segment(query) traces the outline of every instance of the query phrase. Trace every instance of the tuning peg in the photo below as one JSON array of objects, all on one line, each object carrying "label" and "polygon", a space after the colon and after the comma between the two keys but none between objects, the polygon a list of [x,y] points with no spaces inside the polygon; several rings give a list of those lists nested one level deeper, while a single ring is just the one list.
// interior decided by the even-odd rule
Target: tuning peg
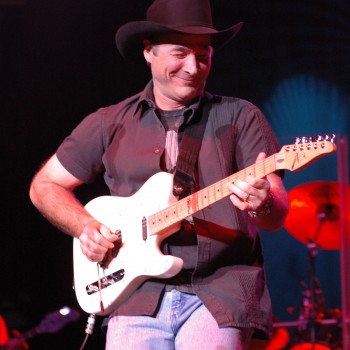
[{"label": "tuning peg", "polygon": [[324,134],[324,139],[325,141],[329,141],[333,142],[336,136],[335,134],[329,134],[331,135],[326,134],[325,136]]},{"label": "tuning peg", "polygon": [[295,145],[297,145],[309,143],[325,141],[329,141],[333,142],[336,136],[335,134],[324,134],[326,135],[321,135],[305,137],[306,136],[300,137],[296,137],[295,140]]}]

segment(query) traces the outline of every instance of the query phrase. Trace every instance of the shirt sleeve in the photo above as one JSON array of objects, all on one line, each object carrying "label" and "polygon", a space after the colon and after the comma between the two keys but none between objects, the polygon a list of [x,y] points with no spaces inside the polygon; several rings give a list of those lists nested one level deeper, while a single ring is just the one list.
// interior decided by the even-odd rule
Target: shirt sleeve
[{"label": "shirt sleeve", "polygon": [[237,167],[239,169],[243,169],[255,163],[257,155],[261,152],[265,152],[269,157],[280,150],[280,147],[274,134],[272,129],[260,109],[249,103],[247,103],[240,114],[236,126],[236,150],[235,154]]},{"label": "shirt sleeve", "polygon": [[66,170],[80,180],[86,183],[92,183],[98,174],[102,172],[104,167],[103,164],[102,159],[104,151],[102,123],[102,114],[98,111],[87,116],[72,132],[69,136],[65,138],[63,142],[59,147],[56,153],[59,160]]}]

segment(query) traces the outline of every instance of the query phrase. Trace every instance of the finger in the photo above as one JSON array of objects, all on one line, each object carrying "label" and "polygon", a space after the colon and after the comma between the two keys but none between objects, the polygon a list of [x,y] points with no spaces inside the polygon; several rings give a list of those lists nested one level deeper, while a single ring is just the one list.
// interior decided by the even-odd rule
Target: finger
[{"label": "finger", "polygon": [[91,261],[101,261],[104,257],[108,249],[105,248],[93,242],[94,241],[84,239],[84,237],[80,237],[80,246],[81,250],[86,257]]},{"label": "finger", "polygon": [[250,188],[246,190],[250,195],[256,195],[255,189],[256,190],[270,190],[270,183],[265,178],[263,179],[259,179],[249,176],[246,178],[246,182],[251,186]]},{"label": "finger", "polygon": [[106,255],[107,251],[104,253],[96,253],[91,251],[87,249],[83,246],[81,246],[81,249],[83,253],[89,261],[94,262],[99,262],[103,261],[103,260]]},{"label": "finger", "polygon": [[113,244],[112,242],[116,240],[116,239],[110,230],[106,225],[104,225],[97,221],[93,221],[86,224],[84,228],[81,237],[84,241],[84,236],[86,236],[86,241],[92,240],[95,244],[100,245],[106,249],[113,248]]},{"label": "finger", "polygon": [[234,206],[243,211],[245,211],[249,209],[249,202],[242,201],[242,199],[234,194],[230,195],[230,200]]},{"label": "finger", "polygon": [[264,160],[267,156],[265,152],[260,152],[257,157],[256,160],[256,162]]},{"label": "finger", "polygon": [[248,183],[245,182],[240,180],[237,180],[235,184],[231,183],[228,183],[227,186],[228,188],[232,193],[234,195],[242,202],[246,202],[249,198],[251,194],[250,192],[249,194],[249,187]]},{"label": "finger", "polygon": [[114,247],[113,243],[110,242],[106,239],[97,231],[93,232],[89,232],[89,234],[83,233],[79,238],[80,242],[80,246],[83,253],[87,258],[89,260],[93,262],[99,262],[103,260],[106,255],[108,251]]},{"label": "finger", "polygon": [[99,233],[95,233],[87,235],[88,234],[83,233],[79,238],[80,244],[84,251],[88,251],[92,253],[98,254],[102,254],[106,252],[109,248],[109,247],[103,244],[102,239],[108,243],[106,244],[111,244],[107,240],[102,237]]},{"label": "finger", "polygon": [[101,224],[100,228],[100,232],[102,236],[110,242],[114,242],[118,239],[118,235],[116,235],[114,231],[113,233],[106,225],[102,224]]}]

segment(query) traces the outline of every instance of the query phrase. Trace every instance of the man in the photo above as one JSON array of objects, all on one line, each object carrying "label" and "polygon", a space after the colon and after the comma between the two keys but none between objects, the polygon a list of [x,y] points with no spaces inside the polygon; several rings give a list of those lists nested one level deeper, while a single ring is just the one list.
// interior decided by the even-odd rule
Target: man
[{"label": "man", "polygon": [[[279,150],[271,130],[259,109],[248,102],[235,98],[216,96],[204,91],[206,80],[210,71],[213,52],[233,38],[241,28],[241,23],[220,32],[213,27],[209,0],[155,0],[147,12],[147,20],[128,23],[121,27],[116,34],[116,45],[125,59],[136,59],[142,54],[152,73],[152,80],[142,92],[116,105],[101,109],[84,119],[34,177],[30,192],[33,203],[52,223],[68,234],[79,239],[82,252],[91,261],[100,262],[117,239],[107,226],[92,217],[74,195],[73,190],[79,185],[92,182],[101,171],[112,195],[127,197],[136,193],[152,175],[161,171],[185,173],[190,193],[204,188],[263,159]],[[106,349],[245,349],[252,334],[267,335],[271,332],[271,305],[265,279],[258,228],[274,231],[280,228],[287,213],[287,196],[279,174],[272,173],[261,179],[249,175],[228,185],[230,195],[183,220],[180,230],[163,241],[161,246],[162,252],[183,258],[184,264],[180,274],[168,279],[150,279],[137,288],[109,317],[107,334]],[[200,135],[201,143],[199,153],[188,158],[196,160],[192,170],[188,159],[180,167],[178,159],[186,140],[190,140],[184,154],[193,152],[194,135]]]}]

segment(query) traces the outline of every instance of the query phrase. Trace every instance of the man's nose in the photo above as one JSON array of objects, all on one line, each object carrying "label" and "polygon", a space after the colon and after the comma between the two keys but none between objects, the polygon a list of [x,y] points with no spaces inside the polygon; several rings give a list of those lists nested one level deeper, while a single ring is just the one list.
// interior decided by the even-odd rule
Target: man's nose
[{"label": "man's nose", "polygon": [[185,71],[192,75],[197,73],[198,69],[198,64],[196,56],[193,54],[189,54],[186,58],[184,68]]}]

